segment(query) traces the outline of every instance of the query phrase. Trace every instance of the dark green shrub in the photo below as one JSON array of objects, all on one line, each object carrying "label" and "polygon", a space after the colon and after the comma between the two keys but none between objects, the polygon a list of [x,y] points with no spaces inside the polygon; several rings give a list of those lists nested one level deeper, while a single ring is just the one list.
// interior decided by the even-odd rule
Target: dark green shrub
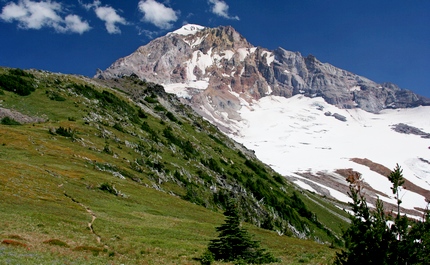
[{"label": "dark green shrub", "polygon": [[159,139],[156,131],[152,129],[146,121],[144,121],[141,126],[141,129],[149,133],[150,135],[151,140],[153,140],[155,142],[159,142]]},{"label": "dark green shrub", "polygon": [[166,127],[163,131],[163,135],[170,143],[174,144],[179,147],[182,148],[183,145],[181,140],[175,136],[171,127]]},{"label": "dark green shrub", "polygon": [[180,172],[176,171],[175,170],[174,176],[175,178],[185,184],[187,184],[190,182],[185,178],[184,178]]},{"label": "dark green shrub", "polygon": [[113,155],[113,152],[110,148],[109,144],[106,144],[103,149],[103,153],[110,154],[108,155]]},{"label": "dark green shrub", "polygon": [[212,252],[211,252],[208,250],[206,250],[203,254],[200,259],[201,264],[204,265],[208,265],[213,264],[211,263],[215,261],[215,259],[213,255]]},{"label": "dark green shrub", "polygon": [[188,140],[186,142],[181,145],[183,146],[181,146],[184,152],[188,155],[194,157],[194,156],[198,155],[198,153],[195,149],[192,143]]},{"label": "dark green shrub", "polygon": [[105,183],[101,184],[98,188],[99,190],[104,191],[117,196],[118,195],[118,191],[115,188],[115,187],[108,183]]},{"label": "dark green shrub", "polygon": [[301,216],[306,218],[310,220],[314,219],[314,214],[310,211],[309,211],[304,203],[299,197],[296,192],[293,192],[293,194],[291,197],[291,201],[292,201],[291,205]]},{"label": "dark green shrub", "polygon": [[73,138],[74,136],[74,131],[70,128],[65,128],[60,126],[60,127],[55,130],[55,133],[62,136],[67,137]]},{"label": "dark green shrub", "polygon": [[277,174],[276,173],[273,177],[276,182],[282,185],[286,184],[285,183],[284,179],[281,175]]},{"label": "dark green shrub", "polygon": [[11,69],[8,74],[0,75],[0,87],[5,90],[15,93],[21,96],[26,96],[31,94],[31,92],[35,91],[35,87],[34,87],[32,82],[34,77],[32,74],[28,74],[20,69]]},{"label": "dark green shrub", "polygon": [[266,179],[268,178],[267,172],[265,168],[261,165],[258,163],[248,159],[245,161],[245,165],[252,170],[258,175]]},{"label": "dark green shrub", "polygon": [[209,158],[208,160],[201,159],[201,163],[210,169],[220,174],[223,174],[223,170],[222,169],[219,165],[217,161],[213,158]]},{"label": "dark green shrub", "polygon": [[196,205],[205,206],[205,204],[202,198],[203,198],[202,192],[199,188],[194,185],[187,185],[186,188],[187,189],[186,194],[187,195],[183,196],[183,199],[196,204]]},{"label": "dark green shrub", "polygon": [[215,136],[211,134],[207,135],[212,139],[218,144],[223,146],[226,147],[225,143]]},{"label": "dark green shrub", "polygon": [[18,122],[12,118],[11,118],[7,116],[3,118],[2,118],[0,123],[3,125],[20,125],[22,124]]},{"label": "dark green shrub", "polygon": [[118,113],[128,117],[132,121],[136,123],[140,122],[139,118],[134,108],[129,104],[126,101],[122,100],[114,94],[110,92],[105,90],[101,92],[90,86],[73,83],[73,84],[69,85],[75,90],[75,92],[89,99],[97,99],[104,108],[112,110]]},{"label": "dark green shrub", "polygon": [[153,131],[150,127],[148,123],[145,121],[144,121],[141,126],[141,129],[147,132],[152,133]]},{"label": "dark green shrub", "polygon": [[214,182],[214,178],[212,177],[204,171],[200,170],[198,170],[197,173],[198,176],[202,179],[209,183],[210,183]]},{"label": "dark green shrub", "polygon": [[138,114],[139,118],[143,118],[144,119],[148,118],[147,114],[141,109],[139,107],[138,112]]},{"label": "dark green shrub", "polygon": [[178,122],[178,120],[174,115],[173,113],[169,112],[167,112],[166,115],[170,120],[174,122]]},{"label": "dark green shrub", "polygon": [[9,70],[9,74],[16,76],[25,77],[34,78],[34,75],[30,73],[28,73],[23,70],[19,68],[14,68]]},{"label": "dark green shrub", "polygon": [[113,126],[113,128],[119,131],[124,133],[125,131],[121,124],[117,123],[116,122]]},{"label": "dark green shrub", "polygon": [[154,107],[155,112],[156,111],[163,112],[167,111],[166,110],[162,105],[158,104]]},{"label": "dark green shrub", "polygon": [[151,97],[148,96],[144,98],[145,101],[149,103],[158,103],[158,99],[157,101],[156,96],[155,97],[151,96]]}]

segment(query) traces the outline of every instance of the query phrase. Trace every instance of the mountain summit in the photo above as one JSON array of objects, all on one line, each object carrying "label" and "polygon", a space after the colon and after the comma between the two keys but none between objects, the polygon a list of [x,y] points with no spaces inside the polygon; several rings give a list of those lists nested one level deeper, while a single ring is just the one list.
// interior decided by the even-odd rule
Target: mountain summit
[{"label": "mountain summit", "polygon": [[378,196],[395,205],[385,174],[399,162],[409,183],[405,186],[408,190],[403,200],[412,215],[421,215],[415,210],[426,208],[426,199],[430,201],[430,157],[429,148],[430,123],[428,119],[430,100],[390,83],[379,84],[366,78],[320,61],[312,55],[304,57],[299,53],[279,48],[272,51],[261,47],[255,47],[233,28],[229,26],[210,28],[190,24],[152,41],[130,55],[116,61],[107,70],[97,72],[96,78],[106,79],[135,75],[142,79],[163,84],[166,91],[175,94],[202,116],[214,123],[224,132],[256,153],[257,157],[300,185],[317,193],[345,201],[348,184],[344,177],[353,171],[362,172],[369,189],[370,203]]},{"label": "mountain summit", "polygon": [[[249,101],[250,98],[257,99],[270,95],[289,97],[300,94],[310,97],[323,97],[327,103],[340,107],[348,109],[357,107],[372,113],[378,113],[385,108],[394,108],[413,107],[421,105],[430,105],[430,100],[390,83],[378,84],[366,78],[338,68],[330,64],[321,62],[311,55],[304,57],[298,52],[291,52],[279,47],[272,51],[259,47],[255,47],[233,28],[229,26],[223,26],[215,28],[207,28],[198,25],[188,24],[183,27],[140,47],[132,54],[118,60],[103,72],[99,71],[96,76],[100,78],[120,77],[126,75],[135,74],[141,78],[166,85],[167,89],[172,88],[171,84],[183,84],[181,94],[197,100],[203,100],[198,95],[202,93],[209,95],[215,100],[211,105],[216,110],[231,112],[231,109],[239,109],[239,98]],[[179,92],[176,85],[174,92]]]}]

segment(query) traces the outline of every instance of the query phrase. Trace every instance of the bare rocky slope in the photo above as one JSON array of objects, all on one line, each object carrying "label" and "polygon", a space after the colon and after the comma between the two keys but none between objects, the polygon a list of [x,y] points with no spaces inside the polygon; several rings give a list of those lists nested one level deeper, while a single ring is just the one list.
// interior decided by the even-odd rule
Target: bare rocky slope
[{"label": "bare rocky slope", "polygon": [[[289,97],[299,94],[311,97],[321,96],[330,104],[343,108],[353,108],[357,107],[375,114],[386,108],[411,107],[422,105],[430,105],[430,99],[421,96],[390,83],[379,84],[366,78],[341,69],[327,63],[320,62],[312,55],[305,57],[298,52],[293,52],[280,48],[272,51],[259,47],[255,47],[251,44],[233,28],[229,26],[214,28],[206,28],[196,25],[187,25],[178,30],[156,39],[145,45],[140,47],[133,53],[116,61],[106,71],[99,71],[95,77],[102,78],[111,78],[134,74],[146,80],[167,85],[177,83],[186,84],[190,102],[198,109],[206,104],[210,104],[211,109],[204,107],[212,112],[219,110],[226,111],[234,118],[234,110],[240,109],[240,100],[258,99],[270,95]],[[212,102],[206,98],[212,98]]]}]

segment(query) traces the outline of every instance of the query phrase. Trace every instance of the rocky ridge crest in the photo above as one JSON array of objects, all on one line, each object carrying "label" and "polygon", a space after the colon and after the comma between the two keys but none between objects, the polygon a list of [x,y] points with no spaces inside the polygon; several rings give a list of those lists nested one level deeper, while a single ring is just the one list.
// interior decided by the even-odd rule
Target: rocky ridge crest
[{"label": "rocky ridge crest", "polygon": [[368,112],[377,113],[386,108],[396,108],[413,107],[421,105],[430,105],[430,99],[421,96],[390,83],[379,84],[368,79],[326,63],[321,62],[311,55],[304,57],[298,52],[293,52],[280,48],[271,51],[261,47],[255,47],[233,28],[229,26],[210,28],[190,24],[140,47],[133,53],[116,61],[104,71],[98,71],[95,77],[102,79],[120,77],[134,74],[144,80],[164,84],[167,92],[172,92],[185,99],[197,112],[215,123],[226,132],[230,120],[240,119],[238,112],[242,106],[241,101],[249,103],[269,95],[288,97],[300,94],[310,97],[322,97],[330,104],[343,108],[360,108]]}]

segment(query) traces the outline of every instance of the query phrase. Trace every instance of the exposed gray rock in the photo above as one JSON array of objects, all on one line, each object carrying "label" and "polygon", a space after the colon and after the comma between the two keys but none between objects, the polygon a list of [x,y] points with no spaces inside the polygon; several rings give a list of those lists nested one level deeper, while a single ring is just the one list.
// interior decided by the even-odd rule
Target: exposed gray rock
[{"label": "exposed gray rock", "polygon": [[392,126],[392,129],[397,132],[405,134],[411,134],[420,136],[423,138],[429,138],[430,140],[430,133],[423,132],[423,131],[417,128],[403,123],[399,123]]},{"label": "exposed gray rock", "polygon": [[44,122],[47,120],[46,119],[38,117],[32,117],[21,113],[15,110],[8,109],[0,107],[0,119],[5,118],[3,117],[8,117],[20,123],[37,123]]},{"label": "exposed gray rock", "polygon": [[333,117],[341,121],[345,122],[347,121],[346,117],[337,113],[335,113],[334,112]]},{"label": "exposed gray rock", "polygon": [[329,103],[342,108],[353,108],[357,107],[376,114],[383,109],[388,108],[413,107],[421,105],[430,105],[430,99],[417,95],[410,91],[402,89],[391,83],[378,84],[366,78],[341,69],[327,63],[320,62],[312,55],[304,57],[298,52],[291,52],[279,47],[273,51],[253,46],[233,28],[229,27],[203,28],[190,35],[183,35],[173,32],[152,41],[146,45],[140,47],[132,54],[116,61],[106,70],[97,72],[96,78],[112,78],[135,74],[140,78],[148,81],[165,84],[179,83],[186,84],[193,88],[195,82],[200,81],[208,82],[208,87],[204,89],[194,90],[188,102],[200,114],[208,116],[208,113],[227,112],[230,119],[235,119],[240,108],[240,99],[249,101],[270,95],[290,97],[299,93],[309,97],[322,97]]}]

